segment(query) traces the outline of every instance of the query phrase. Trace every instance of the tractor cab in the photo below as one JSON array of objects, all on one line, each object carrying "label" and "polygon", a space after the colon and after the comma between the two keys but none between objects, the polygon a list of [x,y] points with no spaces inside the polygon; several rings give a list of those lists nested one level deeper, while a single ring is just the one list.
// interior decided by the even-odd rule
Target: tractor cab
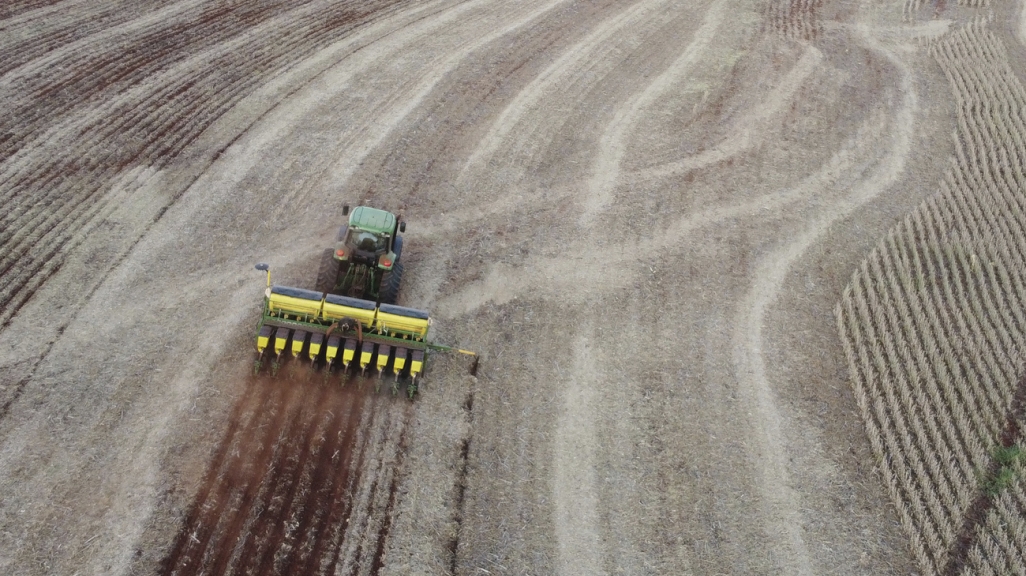
[{"label": "tractor cab", "polygon": [[389,271],[397,260],[401,251],[401,239],[397,233],[405,231],[405,223],[388,211],[365,206],[360,206],[350,211],[347,204],[343,209],[343,215],[349,215],[348,224],[341,227],[337,236],[334,257],[339,261],[378,267]]}]

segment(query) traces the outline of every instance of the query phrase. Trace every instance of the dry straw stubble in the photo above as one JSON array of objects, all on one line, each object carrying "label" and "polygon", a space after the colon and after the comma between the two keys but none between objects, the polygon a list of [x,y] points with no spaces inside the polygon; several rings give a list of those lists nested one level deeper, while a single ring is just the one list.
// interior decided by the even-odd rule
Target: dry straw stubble
[{"label": "dry straw stubble", "polygon": [[875,453],[920,567],[926,573],[1023,573],[1025,494],[1021,463],[1010,472],[1014,478],[992,494],[995,449],[1023,442],[1011,405],[1025,367],[1020,360],[1026,343],[1026,282],[1022,273],[1026,268],[1026,177],[1023,173],[1026,93],[1007,63],[1007,52],[984,22],[974,22],[953,32],[932,47],[933,54],[947,76],[957,100],[956,155],[937,195],[925,202],[878,245],[854,275],[837,308],[838,323],[847,356],[856,397]]}]

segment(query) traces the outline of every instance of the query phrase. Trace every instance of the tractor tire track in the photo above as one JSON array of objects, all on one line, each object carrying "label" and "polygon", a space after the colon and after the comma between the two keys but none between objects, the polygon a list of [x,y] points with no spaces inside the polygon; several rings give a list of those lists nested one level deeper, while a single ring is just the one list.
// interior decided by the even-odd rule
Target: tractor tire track
[{"label": "tractor tire track", "polygon": [[[584,95],[596,88],[613,67],[622,64],[627,54],[621,47],[626,38],[649,26],[658,31],[660,22],[672,21],[674,12],[666,9],[667,0],[641,0],[593,26],[586,36],[570,46],[529,84],[518,92],[513,100],[502,110],[466,161],[460,174],[460,180],[465,181],[485,170],[495,170],[497,166],[515,164],[517,172],[529,173],[531,166],[522,164],[525,158],[536,156],[539,150],[550,143],[562,124],[552,123],[544,125],[532,124],[527,127],[519,126],[522,120],[530,116],[548,98],[556,98],[566,110],[573,110],[573,102],[582,100]],[[500,148],[509,149],[502,160],[494,159]]]},{"label": "tractor tire track", "polygon": [[627,149],[626,141],[628,131],[635,126],[641,114],[656,101],[663,98],[668,91],[677,86],[699,59],[719,27],[725,12],[726,2],[719,1],[712,4],[705,13],[702,24],[687,47],[668,68],[643,90],[634,94],[605,128],[600,140],[599,151],[594,161],[594,171],[589,184],[590,194],[581,216],[582,223],[588,223],[612,201],[624,156]]},{"label": "tractor tire track", "polygon": [[871,30],[861,30],[864,43],[899,71],[899,84],[894,91],[903,95],[889,114],[893,118],[885,154],[874,162],[872,172],[847,196],[836,200],[821,219],[815,221],[783,246],[758,262],[754,281],[739,311],[735,339],[734,363],[743,383],[742,395],[747,407],[755,416],[757,453],[761,454],[762,495],[767,509],[768,533],[779,539],[775,545],[778,569],[789,574],[815,574],[816,570],[805,542],[799,495],[793,490],[789,474],[785,422],[777,405],[776,394],[768,377],[763,352],[766,347],[762,334],[767,309],[777,298],[789,270],[802,255],[821,238],[832,224],[844,218],[885,191],[897,181],[904,169],[918,109],[918,96],[912,84],[912,72],[894,50],[875,39]]}]

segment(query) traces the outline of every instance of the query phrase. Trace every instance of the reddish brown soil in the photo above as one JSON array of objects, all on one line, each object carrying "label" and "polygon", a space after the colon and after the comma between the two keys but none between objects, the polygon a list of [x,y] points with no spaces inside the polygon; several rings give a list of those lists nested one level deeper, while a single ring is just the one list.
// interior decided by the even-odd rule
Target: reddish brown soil
[{"label": "reddish brown soil", "polygon": [[[377,457],[370,431],[390,416],[377,404],[390,403],[401,405],[400,418],[409,420],[413,407],[406,398],[391,398],[373,393],[376,381],[353,376],[343,386],[337,373],[326,377],[321,372],[286,363],[278,377],[258,374],[244,383],[247,391],[231,412],[226,431],[215,452],[180,531],[161,567],[161,574],[217,574],[229,572],[251,574],[357,574],[380,565],[395,500],[396,488],[400,475],[394,469],[389,480],[374,483],[368,504],[375,501],[373,492],[382,491],[388,495],[380,530],[353,534],[339,528],[350,524],[351,511],[368,458]],[[347,537],[359,539],[356,556],[342,569],[339,556]],[[398,443],[397,469],[406,443],[405,424]]]},{"label": "reddish brown soil", "polygon": [[[940,20],[923,3],[814,0],[315,0],[23,1],[0,6],[0,503],[0,572],[15,574],[339,573],[344,574],[906,574],[912,569],[903,536],[859,420],[832,311],[853,271],[885,232],[935,189],[953,153],[954,107],[947,80],[927,51],[929,43],[977,13],[951,2]],[[463,359],[436,355],[415,403],[289,364],[276,377],[247,375],[264,282],[252,264],[269,261],[276,283],[312,288],[319,256],[339,226],[343,201],[403,211],[407,220],[403,304],[432,311],[432,338],[476,350],[484,357],[475,379]]]}]

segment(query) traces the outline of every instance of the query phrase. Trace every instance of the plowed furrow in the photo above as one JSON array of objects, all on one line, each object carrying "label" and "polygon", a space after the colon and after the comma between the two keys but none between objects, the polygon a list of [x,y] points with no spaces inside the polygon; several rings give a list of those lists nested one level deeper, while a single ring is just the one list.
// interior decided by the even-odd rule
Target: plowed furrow
[{"label": "plowed furrow", "polygon": [[[30,70],[20,71],[5,78],[8,83],[19,87],[10,106],[17,120],[0,121],[0,129],[14,131],[15,137],[6,148],[0,148],[0,158],[5,159],[43,129],[54,124],[66,114],[77,108],[88,109],[95,105],[94,99],[121,93],[192,53],[199,53],[220,41],[226,30],[219,34],[213,30],[208,42],[192,45],[182,36],[186,25],[199,26],[199,19],[217,16],[197,11],[180,15],[184,25],[176,24],[170,27],[157,23],[136,32],[137,38],[120,40],[126,44],[124,54],[87,49],[63,63],[42,61],[32,65]],[[48,78],[36,71],[37,67],[53,74]],[[172,42],[181,39],[177,48]]]},{"label": "plowed furrow", "polygon": [[346,523],[347,527],[337,565],[333,569],[335,574],[367,575],[372,573],[377,551],[387,537],[384,521],[391,515],[390,502],[393,503],[392,482],[398,471],[401,455],[401,438],[410,416],[408,405],[400,408],[376,398],[375,410],[383,412],[382,424],[373,427],[369,448],[370,463],[361,473],[363,480],[357,488],[354,505]]},{"label": "plowed furrow", "polygon": [[[285,432],[282,450],[276,453],[276,457],[260,483],[269,487],[268,498],[257,503],[253,510],[239,510],[236,516],[241,519],[253,515],[260,517],[247,535],[247,544],[241,551],[238,572],[244,574],[262,572],[261,567],[266,565],[268,557],[278,545],[281,538],[282,524],[286,518],[311,450],[315,449],[312,442],[318,417],[327,416],[326,412],[320,410],[328,386],[320,386],[320,392],[315,394],[316,402],[299,404],[293,408],[297,418],[295,426]],[[226,567],[226,562],[218,561],[210,564],[212,573],[222,573]],[[236,526],[242,524],[237,521]]]},{"label": "plowed furrow", "polygon": [[297,574],[336,573],[340,550],[349,550],[343,564],[352,573],[373,574],[381,564],[401,474],[407,424],[412,417],[412,404],[405,400],[375,395],[369,384],[340,386],[334,374],[328,378],[303,363],[286,363],[280,377],[260,376],[250,379],[249,391],[232,413],[225,440],[219,445],[191,510],[162,567],[162,574]]},{"label": "plowed furrow", "polygon": [[363,548],[367,516],[371,513],[373,497],[377,489],[380,472],[380,446],[383,441],[383,432],[378,426],[370,438],[367,448],[365,464],[352,496],[354,501],[341,529],[341,539],[334,555],[324,574],[335,574],[354,575],[358,573]]},{"label": "plowed furrow", "polygon": [[[206,50],[261,22],[294,8],[294,3],[281,1],[269,3],[235,3],[210,6],[183,14],[170,22],[160,22],[144,28],[127,37],[118,39],[118,51],[100,47],[96,50],[84,50],[59,64],[60,76],[34,75],[19,78],[18,103],[13,111],[18,119],[0,120],[0,128],[8,128],[9,123],[16,125],[18,133],[31,134],[40,126],[52,123],[55,115],[80,106],[100,94],[115,94],[153,75],[170,64]],[[0,149],[0,159],[6,158],[8,150]],[[48,71],[55,64],[46,62]],[[26,74],[36,72],[33,66]]]},{"label": "plowed furrow", "polygon": [[[287,414],[283,407],[296,391],[283,387],[265,386],[261,388],[254,386],[252,394],[240,400],[239,406],[247,406],[243,411],[236,410],[232,416],[222,445],[226,448],[216,453],[183,526],[164,564],[164,574],[189,574],[199,569],[201,560],[209,545],[216,522],[224,513],[223,506],[218,505],[234,485],[249,485],[247,472],[262,471],[271,457],[271,451],[276,435],[283,427]],[[236,418],[239,412],[252,415],[241,422]]]},{"label": "plowed furrow", "polygon": [[329,514],[344,507],[348,499],[347,487],[355,453],[351,448],[357,427],[355,420],[359,418],[363,405],[363,394],[354,394],[350,402],[344,404],[338,403],[331,407],[336,414],[329,429],[328,442],[321,452],[311,475],[309,490],[310,496],[304,504],[303,510],[295,519],[295,545],[277,563],[280,572],[303,574],[310,573],[312,560],[316,559],[314,552]]},{"label": "plowed furrow", "polygon": [[[314,456],[294,490],[290,502],[290,508],[280,522],[273,541],[276,545],[263,558],[263,565],[270,567],[274,574],[292,574],[292,560],[298,543],[302,541],[303,531],[311,513],[323,503],[315,498],[322,493],[314,488],[315,478],[319,484],[326,480],[332,480],[329,476],[334,467],[330,464],[333,453],[329,453],[324,450],[329,430],[322,428],[320,437],[312,439],[309,452]],[[332,421],[338,420],[328,411]],[[329,457],[326,461],[321,455]],[[322,502],[329,505],[334,503]]]},{"label": "plowed furrow", "polygon": [[364,402],[362,394],[358,394],[350,415],[347,419],[348,425],[343,434],[340,455],[332,454],[330,469],[336,470],[338,475],[334,480],[327,478],[322,492],[327,498],[319,501],[328,503],[319,514],[315,515],[307,532],[307,544],[297,565],[294,573],[309,574],[324,574],[333,572],[346,522],[352,509],[355,487],[360,479],[360,472],[363,468],[368,439],[367,430],[373,423],[374,410]]},{"label": "plowed furrow", "polygon": [[408,407],[401,422],[401,428],[399,432],[398,446],[396,456],[396,463],[392,466],[387,493],[387,503],[383,513],[379,515],[380,523],[377,541],[369,572],[371,574],[377,574],[382,565],[387,542],[393,519],[401,474],[403,457],[406,453],[408,425],[412,417],[412,408]]},{"label": "plowed furrow", "polygon": [[357,453],[352,463],[350,480],[345,488],[347,500],[344,507],[344,514],[336,516],[335,521],[328,525],[322,554],[318,561],[319,566],[310,573],[318,574],[338,574],[337,564],[345,558],[345,550],[351,547],[355,538],[353,527],[366,507],[361,497],[367,484],[373,484],[375,475],[366,469],[373,464],[383,425],[388,422],[388,415],[379,410],[376,402],[371,401],[365,404],[360,421],[360,428],[356,437]]},{"label": "plowed furrow", "polygon": [[[14,135],[0,148],[0,160],[5,159],[43,129],[94,105],[154,77],[160,72],[230,41],[244,44],[228,56],[231,66],[216,66],[219,62],[209,62],[204,69],[216,71],[218,77],[225,75],[249,79],[261,62],[285,56],[294,61],[303,55],[310,44],[322,44],[324,32],[344,32],[352,24],[366,18],[377,6],[364,7],[352,2],[331,5],[324,10],[306,10],[291,3],[279,2],[251,10],[223,6],[201,10],[192,10],[179,15],[172,26],[166,27],[156,24],[134,31],[130,38],[119,39],[123,47],[120,51],[98,52],[87,50],[71,55],[69,61],[41,63],[37,66],[50,74],[37,74],[36,66],[7,78],[4,85],[17,85],[18,90],[10,95],[11,115],[8,120],[0,119],[0,133],[7,132]],[[256,38],[244,39],[239,31],[261,27],[274,18],[281,26],[266,26]],[[279,18],[286,13],[300,13],[291,18]],[[55,66],[65,74],[52,74]]]},{"label": "plowed furrow", "polygon": [[202,554],[197,554],[198,562],[183,573],[191,573],[196,569],[206,571],[220,559],[227,548],[229,553],[233,542],[230,535],[238,533],[240,525],[254,506],[259,506],[263,503],[257,500],[262,488],[261,478],[273,473],[283,454],[289,453],[291,436],[287,432],[299,424],[300,420],[297,414],[289,409],[295,390],[288,390],[279,410],[269,405],[267,414],[261,414],[258,406],[258,416],[254,420],[263,431],[253,439],[241,438],[236,449],[230,455],[231,460],[222,464],[223,472],[216,477],[215,502],[226,502],[228,505],[205,507],[210,511],[217,511],[200,519],[208,538],[202,542]]},{"label": "plowed furrow", "polygon": [[0,31],[4,33],[0,39],[0,76],[76,42],[82,42],[96,34],[107,34],[167,4],[156,0],[122,0],[115,2],[91,3],[79,3],[75,10],[53,10],[24,14],[6,21],[0,21]]}]

